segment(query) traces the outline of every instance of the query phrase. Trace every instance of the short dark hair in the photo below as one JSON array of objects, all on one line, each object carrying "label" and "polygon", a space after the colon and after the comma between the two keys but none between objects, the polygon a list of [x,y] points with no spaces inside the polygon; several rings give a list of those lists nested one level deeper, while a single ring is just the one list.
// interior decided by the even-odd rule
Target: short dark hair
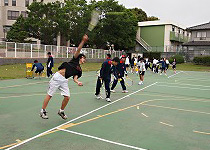
[{"label": "short dark hair", "polygon": [[38,63],[38,60],[34,60],[34,63]]},{"label": "short dark hair", "polygon": [[119,63],[120,61],[119,57],[115,57],[111,60],[116,62]]},{"label": "short dark hair", "polygon": [[86,58],[87,57],[83,54],[79,54],[78,57],[80,60],[82,57]]},{"label": "short dark hair", "polygon": [[111,58],[111,54],[107,54],[108,57]]},{"label": "short dark hair", "polygon": [[49,55],[51,55],[51,52],[46,53]]}]

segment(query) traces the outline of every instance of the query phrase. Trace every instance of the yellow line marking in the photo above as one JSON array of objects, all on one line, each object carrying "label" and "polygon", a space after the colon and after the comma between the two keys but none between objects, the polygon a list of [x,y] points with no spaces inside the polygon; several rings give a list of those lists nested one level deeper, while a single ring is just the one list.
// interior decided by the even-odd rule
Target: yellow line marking
[{"label": "yellow line marking", "polygon": [[141,104],[145,106],[156,107],[169,109],[182,111],[191,112],[205,114],[210,115],[210,113],[209,112],[205,112],[190,110],[182,109],[171,107],[160,106],[156,105],[143,104]]},{"label": "yellow line marking", "polygon": [[30,83],[24,84],[15,85],[4,87],[0,87],[0,89],[2,89],[14,87],[18,87],[28,85],[34,85],[35,84],[46,83],[50,81],[43,81],[41,82]]},{"label": "yellow line marking", "polygon": [[210,135],[210,133],[198,131],[193,130],[194,133],[205,134],[206,135]]},{"label": "yellow line marking", "polygon": [[148,117],[150,116],[145,115],[147,114],[141,113],[143,116]]},{"label": "yellow line marking", "polygon": [[162,122],[158,122],[160,123],[167,126],[174,127],[173,125]]}]

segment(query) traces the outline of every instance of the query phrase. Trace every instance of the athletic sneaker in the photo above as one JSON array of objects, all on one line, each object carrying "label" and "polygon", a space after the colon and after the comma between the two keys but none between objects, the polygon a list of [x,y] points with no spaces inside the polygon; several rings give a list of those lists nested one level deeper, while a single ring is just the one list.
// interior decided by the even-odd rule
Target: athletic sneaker
[{"label": "athletic sneaker", "polygon": [[141,81],[137,84],[140,85],[144,83]]},{"label": "athletic sneaker", "polygon": [[40,115],[40,117],[44,119],[48,119],[47,112],[46,110],[41,110]]},{"label": "athletic sneaker", "polygon": [[109,90],[113,93],[117,92],[114,90],[113,90]]},{"label": "athletic sneaker", "polygon": [[58,113],[59,117],[60,115],[65,121],[68,117],[64,114],[64,111],[59,110]]},{"label": "athletic sneaker", "polygon": [[123,90],[122,93],[128,93],[128,91],[127,90]]},{"label": "athletic sneaker", "polygon": [[106,98],[107,103],[108,102],[111,102],[111,99],[110,98]]},{"label": "athletic sneaker", "polygon": [[97,98],[98,100],[102,98],[101,97],[99,93],[98,95],[94,95],[96,96],[96,100]]}]

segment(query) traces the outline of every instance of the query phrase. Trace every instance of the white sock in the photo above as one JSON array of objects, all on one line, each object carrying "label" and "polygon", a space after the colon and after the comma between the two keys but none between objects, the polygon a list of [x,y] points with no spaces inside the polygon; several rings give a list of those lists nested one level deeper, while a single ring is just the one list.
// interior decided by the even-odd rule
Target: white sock
[{"label": "white sock", "polygon": [[64,110],[60,109],[60,112],[64,112]]},{"label": "white sock", "polygon": [[46,110],[45,109],[41,109],[41,112],[45,112]]}]

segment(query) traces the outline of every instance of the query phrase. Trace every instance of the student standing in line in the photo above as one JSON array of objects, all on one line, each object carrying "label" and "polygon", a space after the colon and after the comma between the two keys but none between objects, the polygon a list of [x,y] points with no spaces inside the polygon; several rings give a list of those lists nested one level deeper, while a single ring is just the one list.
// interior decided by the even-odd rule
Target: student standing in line
[{"label": "student standing in line", "polygon": [[174,57],[174,61],[172,63],[172,68],[174,72],[175,75],[176,73],[176,59]]},{"label": "student standing in line", "polygon": [[136,64],[138,65],[138,69],[140,80],[141,81],[137,84],[142,85],[143,84],[145,72],[146,70],[144,60],[143,58],[140,58],[140,61]]},{"label": "student standing in line", "polygon": [[96,91],[95,95],[97,99],[101,99],[100,93],[100,89],[102,85],[103,82],[105,84],[106,96],[106,100],[107,102],[111,102],[110,95],[110,85],[111,77],[111,73],[113,73],[113,67],[111,66],[116,66],[120,61],[121,60],[117,57],[116,57],[111,60],[105,60],[102,65],[100,71],[99,75],[98,76],[96,87]]},{"label": "student standing in line", "polygon": [[112,85],[111,90],[111,92],[115,93],[114,87],[115,88],[118,82],[119,81],[120,81],[123,91],[122,89],[122,93],[128,93],[128,91],[126,89],[124,78],[125,74],[127,77],[127,73],[125,63],[126,56],[124,55],[122,55],[120,62],[119,64],[118,62],[118,65],[114,67],[114,70],[115,78]]},{"label": "student standing in line", "polygon": [[52,69],[54,65],[54,61],[52,56],[50,51],[49,53],[48,51],[47,55],[48,55],[47,65],[46,63],[47,67],[47,76],[49,79],[50,75],[53,75]]}]

